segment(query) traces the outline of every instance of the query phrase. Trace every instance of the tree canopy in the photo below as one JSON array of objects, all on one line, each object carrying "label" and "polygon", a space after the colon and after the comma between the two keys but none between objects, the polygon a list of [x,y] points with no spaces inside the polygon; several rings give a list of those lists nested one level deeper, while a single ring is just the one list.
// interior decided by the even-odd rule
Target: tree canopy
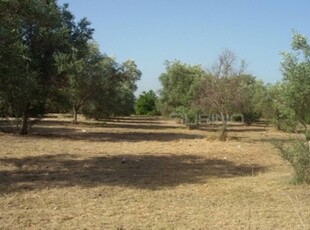
[{"label": "tree canopy", "polygon": [[28,123],[27,123],[29,116],[36,116],[45,113],[45,103],[52,89],[61,76],[57,75],[57,68],[55,60],[56,56],[64,51],[68,31],[64,25],[63,11],[57,6],[56,1],[15,0],[13,1],[1,1],[1,26],[1,39],[0,52],[1,74],[1,96],[12,112],[16,116],[23,116],[23,124],[21,130],[21,134],[27,134]]},{"label": "tree canopy", "polygon": [[11,0],[0,2],[0,117],[10,116],[21,120],[20,134],[27,134],[29,126],[28,121],[30,117],[41,117],[48,112],[66,112],[71,111],[73,115],[73,122],[77,123],[77,114],[81,113],[87,117],[99,119],[111,116],[138,114],[158,114],[158,108],[163,115],[168,115],[175,112],[190,116],[194,119],[196,114],[200,112],[217,113],[221,115],[224,131],[226,127],[227,117],[233,113],[240,113],[248,124],[262,117],[273,120],[279,129],[297,130],[299,123],[307,134],[310,117],[310,47],[307,37],[295,32],[293,34],[290,52],[282,52],[281,68],[283,75],[283,80],[273,85],[266,85],[245,71],[245,61],[239,60],[233,52],[225,50],[219,55],[214,65],[208,69],[204,69],[199,65],[190,65],[177,60],[165,62],[166,70],[158,77],[162,86],[158,96],[153,91],[143,92],[136,101],[134,93],[137,89],[137,83],[142,74],[134,60],[127,60],[120,64],[115,59],[101,52],[99,47],[93,38],[94,30],[86,18],[76,21],[74,15],[69,9],[69,4],[59,6],[56,0]]},{"label": "tree canopy", "polygon": [[147,92],[143,91],[136,101],[135,110],[136,114],[139,115],[158,115],[159,113],[157,109],[157,102],[158,98],[154,91],[152,90],[151,90]]},{"label": "tree canopy", "polygon": [[76,22],[73,14],[69,11],[68,4],[59,7],[56,0],[13,0],[0,2],[0,101],[1,112],[2,116],[13,116],[17,118],[22,118],[21,134],[27,134],[29,117],[40,116],[49,111],[62,110],[72,109],[75,123],[77,119],[77,113],[82,112],[91,117],[99,118],[107,115],[128,114],[134,110],[134,92],[136,88],[136,82],[141,78],[141,73],[134,61],[130,60],[120,64],[106,55],[102,54],[92,38],[94,31],[86,17]]},{"label": "tree canopy", "polygon": [[194,89],[196,85],[199,81],[205,74],[204,70],[198,65],[192,66],[178,61],[168,62],[165,63],[166,67],[166,72],[160,75],[159,79],[162,85],[162,88],[160,92],[160,102],[161,112],[164,114],[169,114],[178,110],[187,110],[191,108],[191,106],[194,94]]},{"label": "tree canopy", "polygon": [[298,122],[302,124],[305,130],[307,130],[307,123],[309,122],[310,114],[310,49],[310,45],[309,45],[306,37],[298,33],[294,32],[291,45],[293,52],[283,52],[282,55],[282,64],[281,62],[283,77],[282,87],[283,89],[283,102],[291,112]]}]

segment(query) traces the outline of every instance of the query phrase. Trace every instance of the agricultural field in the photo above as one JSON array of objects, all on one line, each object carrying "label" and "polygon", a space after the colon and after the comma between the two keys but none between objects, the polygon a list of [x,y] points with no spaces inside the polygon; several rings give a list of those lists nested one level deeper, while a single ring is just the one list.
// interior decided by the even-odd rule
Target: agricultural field
[{"label": "agricultural field", "polygon": [[292,185],[290,181],[293,171],[289,164],[281,158],[273,144],[273,140],[288,140],[300,135],[279,132],[270,125],[259,123],[248,126],[233,124],[229,125],[228,141],[222,142],[216,140],[217,133],[214,129],[207,127],[201,130],[190,130],[175,121],[149,117],[123,117],[101,121],[86,120],[79,116],[79,125],[72,124],[69,117],[53,114],[33,126],[28,137],[6,132],[10,125],[4,120],[0,122],[4,132],[0,132],[0,229],[310,229],[310,188],[306,185]]}]

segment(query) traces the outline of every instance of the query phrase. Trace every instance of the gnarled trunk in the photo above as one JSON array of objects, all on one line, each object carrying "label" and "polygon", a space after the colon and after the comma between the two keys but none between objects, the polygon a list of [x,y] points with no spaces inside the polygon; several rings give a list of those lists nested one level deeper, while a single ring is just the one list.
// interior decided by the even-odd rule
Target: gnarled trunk
[{"label": "gnarled trunk", "polygon": [[85,95],[85,96],[81,98],[78,102],[73,105],[73,121],[71,121],[75,124],[79,123],[78,122],[77,120],[78,112],[84,103],[85,101],[89,96],[90,95]]},{"label": "gnarled trunk", "polygon": [[75,107],[77,106],[73,106],[73,121],[71,121],[75,124],[79,123],[77,121],[78,112],[78,108]]},{"label": "gnarled trunk", "polygon": [[28,108],[26,108],[23,113],[22,120],[22,126],[20,132],[21,135],[27,135],[28,133],[28,123],[29,115]]}]

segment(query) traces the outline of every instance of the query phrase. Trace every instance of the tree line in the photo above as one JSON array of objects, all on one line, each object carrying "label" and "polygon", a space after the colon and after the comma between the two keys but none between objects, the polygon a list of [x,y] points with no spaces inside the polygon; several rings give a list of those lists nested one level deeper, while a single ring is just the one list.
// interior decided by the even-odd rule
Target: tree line
[{"label": "tree line", "polygon": [[60,7],[55,0],[2,0],[0,5],[0,112],[2,117],[9,117],[21,118],[20,134],[27,134],[29,126],[29,117],[39,117],[48,112],[65,112],[72,111],[74,117],[73,122],[77,122],[77,114],[80,112],[89,117],[98,119],[113,115],[130,115],[134,110],[134,93],[137,88],[136,81],[140,79],[141,72],[133,60],[128,60],[120,64],[114,59],[100,52],[99,48],[93,38],[94,29],[85,17],[77,22],[67,3]]},{"label": "tree line", "polygon": [[[221,118],[222,124],[220,139],[225,139],[226,135],[227,117],[235,113],[243,115],[245,122],[249,125],[253,122],[262,119],[272,122],[278,129],[286,131],[302,131],[309,141],[310,137],[307,125],[310,123],[310,47],[306,36],[293,32],[291,47],[291,52],[281,52],[282,61],[281,68],[283,79],[274,84],[265,83],[246,71],[247,66],[245,61],[238,58],[234,53],[229,50],[224,50],[218,57],[214,65],[207,69],[202,68],[201,65],[190,65],[177,60],[165,63],[166,67],[166,71],[160,75],[161,88],[156,96],[153,91],[145,92],[138,98],[136,110],[139,114],[152,114],[160,113],[167,116],[171,114],[181,114],[189,120],[194,120],[197,114],[219,114]],[[142,105],[151,103],[154,107],[146,106]]]},{"label": "tree line", "polygon": [[222,121],[222,135],[224,139],[227,123],[227,115],[234,113],[242,113],[245,121],[248,125],[261,118],[272,121],[278,129],[292,131],[302,129],[309,139],[308,125],[310,121],[310,48],[306,37],[296,32],[293,33],[292,44],[292,51],[282,53],[281,69],[283,74],[283,79],[275,84],[266,84],[246,71],[246,62],[240,59],[231,51],[225,50],[219,55],[214,65],[206,70],[199,65],[190,65],[177,60],[164,62],[167,70],[158,77],[162,86],[157,96],[154,91],[144,92],[136,101],[134,94],[137,88],[136,83],[141,77],[141,72],[133,60],[128,60],[119,64],[114,58],[102,53],[93,38],[94,30],[86,17],[77,22],[67,3],[60,7],[55,0],[2,0],[0,6],[0,117],[13,117],[21,119],[20,134],[27,134],[29,126],[28,122],[30,117],[39,117],[49,112],[66,112],[71,111],[73,115],[73,122],[77,122],[77,114],[81,113],[90,118],[100,119],[111,116],[136,114],[167,115],[174,113],[185,114],[189,119],[193,119],[197,113],[219,114]]}]

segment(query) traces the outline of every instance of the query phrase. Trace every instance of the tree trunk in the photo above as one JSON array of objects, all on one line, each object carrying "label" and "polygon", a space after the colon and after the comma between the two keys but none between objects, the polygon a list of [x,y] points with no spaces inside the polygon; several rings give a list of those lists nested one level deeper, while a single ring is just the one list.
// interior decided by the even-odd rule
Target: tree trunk
[{"label": "tree trunk", "polygon": [[73,105],[73,121],[71,121],[75,124],[79,123],[78,122],[77,120],[78,112],[84,103],[85,101],[89,96],[90,95],[86,95],[79,100],[81,101],[79,101]]},{"label": "tree trunk", "polygon": [[75,124],[79,123],[77,122],[77,118],[78,112],[77,113],[78,109],[75,107],[77,106],[73,106],[73,121],[71,121]]},{"label": "tree trunk", "polygon": [[22,126],[20,132],[21,135],[27,135],[28,133],[28,120],[29,118],[28,109],[27,107],[23,113],[22,122]]},{"label": "tree trunk", "polygon": [[226,141],[227,135],[227,123],[226,118],[224,113],[221,113],[222,125],[220,134],[219,139],[221,141]]}]

